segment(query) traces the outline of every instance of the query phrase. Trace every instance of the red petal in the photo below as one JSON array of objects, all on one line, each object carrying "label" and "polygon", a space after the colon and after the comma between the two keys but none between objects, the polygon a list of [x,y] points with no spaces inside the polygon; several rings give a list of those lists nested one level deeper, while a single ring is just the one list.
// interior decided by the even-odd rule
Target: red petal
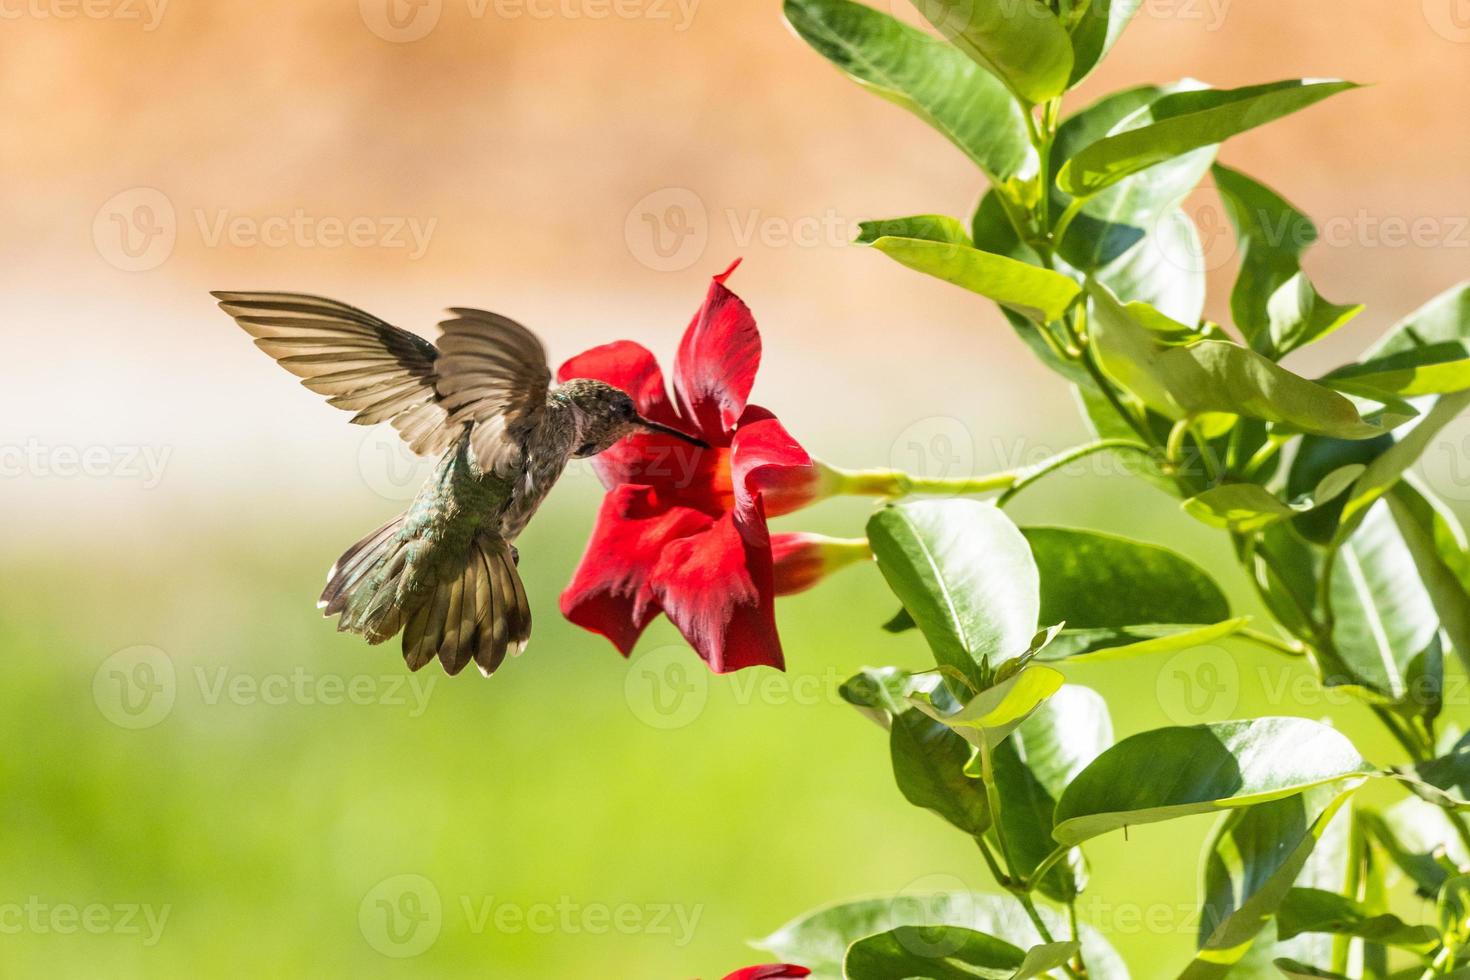
[{"label": "red petal", "polygon": [[653,575],[652,585],[657,601],[688,642],[717,674],[759,665],[785,668],[774,616],[774,588],[770,548],[758,502],[754,522],[743,526],[732,513],[725,515],[703,532],[681,538],[666,545]]},{"label": "red petal", "polygon": [[557,372],[558,383],[575,378],[591,378],[604,381],[627,392],[633,399],[640,412],[650,419],[673,425],[678,425],[678,418],[669,400],[663,376],[656,359],[646,348],[632,341],[617,341],[587,350],[564,362]]},{"label": "red petal", "polygon": [[695,420],[706,438],[713,432],[730,432],[744,409],[756,375],[761,355],[761,341],[754,319],[746,305],[722,283],[734,269],[734,265],[712,282],[703,305],[693,318],[682,340],[675,363],[674,382],[676,396],[686,415]]},{"label": "red petal", "polygon": [[822,496],[821,476],[812,458],[769,411],[752,405],[742,415],[732,443],[731,474],[738,508],[745,512],[756,493],[763,497],[766,513],[770,516],[778,516],[797,510]]},{"label": "red petal", "polygon": [[723,980],[785,980],[785,978],[803,978],[810,975],[810,970],[800,966],[789,964],[772,964],[748,967],[738,970],[726,976]]},{"label": "red petal", "polygon": [[664,549],[672,541],[708,529],[712,518],[692,509],[661,504],[652,488],[641,486],[622,486],[611,491],[606,497],[579,567],[561,597],[561,611],[569,620],[589,630],[606,636],[626,657],[643,631],[660,610],[649,578]]}]

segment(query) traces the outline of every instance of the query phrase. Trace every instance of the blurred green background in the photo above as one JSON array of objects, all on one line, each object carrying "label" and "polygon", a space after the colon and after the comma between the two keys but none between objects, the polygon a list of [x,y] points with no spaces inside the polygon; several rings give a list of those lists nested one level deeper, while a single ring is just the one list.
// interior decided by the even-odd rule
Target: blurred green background
[{"label": "blurred green background", "polygon": [[[855,88],[783,28],[775,2],[621,3],[633,15],[593,17],[594,0],[528,7],[432,0],[396,8],[413,30],[385,29],[389,0],[128,3],[39,1],[5,7],[0,155],[11,192],[0,197],[0,735],[0,976],[474,975],[500,977],[716,978],[763,957],[743,944],[813,906],[852,896],[989,886],[977,854],[935,817],[907,806],[892,783],[883,733],[835,698],[836,684],[863,664],[926,665],[919,639],[878,630],[895,609],[873,568],[856,568],[778,607],[790,670],[712,678],[659,622],[629,661],[558,618],[555,599],[581,552],[600,492],[584,467],[571,472],[519,544],[538,627],[528,652],[490,680],[421,673],[410,688],[397,650],[337,635],[312,606],[328,567],[344,548],[401,508],[423,474],[399,458],[393,436],[355,429],[262,356],[206,296],[209,289],[291,289],[335,296],[430,336],[442,306],[475,305],[512,315],[543,334],[554,362],[618,336],[639,339],[667,362],[712,273],[745,256],[732,285],[754,309],[767,345],[756,393],[813,452],[838,464],[979,473],[1047,455],[1085,438],[1065,386],[1034,363],[988,303],[848,246],[858,220],[930,212],[965,215],[981,191],[974,167],[919,121]],[[1334,230],[1307,257],[1311,277],[1332,300],[1368,302],[1369,314],[1292,366],[1309,374],[1348,359],[1391,322],[1466,275],[1470,134],[1446,104],[1470,89],[1469,34],[1452,1],[1308,0],[1279,4],[1150,2],[1069,110],[1114,87],[1191,75],[1220,86],[1329,74],[1377,84],[1232,142],[1223,154]],[[1068,673],[1107,695],[1119,737],[1155,726],[1258,713],[1332,715],[1375,761],[1401,759],[1361,709],[1324,703],[1301,665],[1232,644]],[[1096,873],[1082,910],[1109,931],[1141,980],[1174,975],[1191,949],[1197,853],[1206,819],[1138,828],[1088,845]],[[1175,546],[1219,574],[1242,610],[1255,611],[1225,544],[1152,489],[1090,468],[1019,497],[1017,517],[1105,529]],[[1470,503],[1470,430],[1450,429],[1426,456],[1441,495]],[[848,500],[791,516],[781,526],[854,535],[867,505]],[[1211,317],[1224,320],[1235,262],[1228,234],[1211,253]],[[1370,234],[1386,220],[1429,218],[1443,235],[1430,247]],[[1221,233],[1225,217],[1206,192],[1200,222]],[[331,228],[365,221],[371,235],[348,243]],[[913,21],[910,3],[874,3]]]}]

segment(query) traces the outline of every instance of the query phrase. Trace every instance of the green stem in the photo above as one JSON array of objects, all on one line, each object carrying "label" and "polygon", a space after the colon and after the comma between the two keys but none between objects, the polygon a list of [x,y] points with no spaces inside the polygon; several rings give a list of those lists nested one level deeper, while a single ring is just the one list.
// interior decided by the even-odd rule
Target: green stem
[{"label": "green stem", "polygon": [[926,477],[891,469],[847,470],[821,463],[831,493],[847,495],[878,496],[892,499],[914,494],[959,495],[979,494],[1008,489],[1019,479],[1017,472],[1002,472],[973,477],[941,478]]},{"label": "green stem", "polygon": [[996,501],[998,506],[1004,506],[1019,493],[1042,478],[1063,467],[1093,454],[1107,451],[1130,452],[1143,455],[1153,461],[1156,452],[1140,442],[1123,439],[1104,439],[1072,449],[1018,472],[1016,480]]},{"label": "green stem", "polygon": [[1054,250],[1059,251],[1064,240],[1068,229],[1083,207],[1084,199],[1074,198],[1064,209],[1051,233]]},{"label": "green stem", "polygon": [[1027,878],[1024,884],[1027,890],[1034,890],[1057,863],[1064,859],[1071,850],[1069,846],[1062,845],[1055,849],[1044,858]]},{"label": "green stem", "polygon": [[1443,946],[1430,965],[1421,976],[1420,980],[1431,980],[1434,976],[1443,975],[1446,971],[1446,967],[1452,963],[1453,957],[1453,949],[1448,946]]},{"label": "green stem", "polygon": [[1295,657],[1303,657],[1307,652],[1307,648],[1297,640],[1284,640],[1275,636],[1249,628],[1243,628],[1232,635],[1242,640],[1248,641],[1273,651]]}]

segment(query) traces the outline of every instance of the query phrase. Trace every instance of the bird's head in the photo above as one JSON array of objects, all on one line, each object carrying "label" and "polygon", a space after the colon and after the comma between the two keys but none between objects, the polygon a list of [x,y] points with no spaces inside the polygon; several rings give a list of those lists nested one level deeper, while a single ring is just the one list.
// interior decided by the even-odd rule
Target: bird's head
[{"label": "bird's head", "polygon": [[580,378],[565,382],[559,390],[571,407],[579,442],[573,456],[580,458],[591,456],[606,450],[621,439],[640,430],[666,434],[702,448],[710,448],[705,441],[667,425],[642,417],[630,396],[622,390],[599,380]]}]

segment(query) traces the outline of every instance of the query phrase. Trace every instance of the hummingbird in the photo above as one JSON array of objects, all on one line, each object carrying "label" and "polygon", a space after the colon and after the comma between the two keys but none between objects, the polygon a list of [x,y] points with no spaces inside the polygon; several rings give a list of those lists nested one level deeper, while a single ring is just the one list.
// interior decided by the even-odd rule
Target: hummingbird
[{"label": "hummingbird", "polygon": [[402,651],[409,668],[416,671],[437,657],[448,675],[459,674],[472,659],[486,677],[496,671],[511,648],[523,652],[531,632],[531,613],[513,544],[572,458],[592,457],[639,430],[661,432],[705,449],[705,441],[641,416],[627,392],[597,379],[577,378],[553,387],[543,345],[529,329],[502,315],[470,308],[450,308],[437,345],[352,306],[307,294],[215,291],[219,306],[255,339],[254,343],[336,408],[354,412],[350,422],[367,426],[389,421],[414,453],[439,459],[434,470],[406,511],[355,543],[334,564],[317,605],[326,616],[339,616],[338,630],[360,634],[372,645],[403,632]]}]

